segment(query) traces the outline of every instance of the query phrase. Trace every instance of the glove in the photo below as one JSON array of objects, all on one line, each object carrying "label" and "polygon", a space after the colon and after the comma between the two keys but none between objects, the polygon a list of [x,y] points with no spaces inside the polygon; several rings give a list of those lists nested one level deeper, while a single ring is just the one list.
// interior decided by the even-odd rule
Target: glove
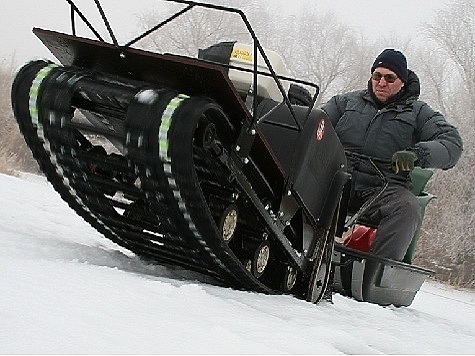
[{"label": "glove", "polygon": [[398,151],[393,154],[392,159],[392,167],[396,174],[400,171],[406,171],[410,172],[414,169],[415,161],[417,161],[418,157],[416,153],[412,151],[402,150],[404,151]]}]

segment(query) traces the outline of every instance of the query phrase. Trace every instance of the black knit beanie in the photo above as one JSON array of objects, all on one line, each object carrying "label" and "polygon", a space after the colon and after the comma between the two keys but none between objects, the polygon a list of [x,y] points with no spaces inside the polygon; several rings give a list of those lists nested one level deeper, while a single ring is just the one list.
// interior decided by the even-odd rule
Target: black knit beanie
[{"label": "black knit beanie", "polygon": [[372,74],[377,67],[383,67],[393,71],[404,83],[407,83],[408,78],[408,74],[407,63],[405,56],[399,51],[392,49],[385,49],[376,59],[371,68],[371,72]]}]

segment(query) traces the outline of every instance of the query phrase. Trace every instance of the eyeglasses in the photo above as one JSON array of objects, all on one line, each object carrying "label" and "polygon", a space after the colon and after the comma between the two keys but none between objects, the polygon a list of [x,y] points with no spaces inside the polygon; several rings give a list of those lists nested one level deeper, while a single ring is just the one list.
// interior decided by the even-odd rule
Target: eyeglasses
[{"label": "eyeglasses", "polygon": [[396,75],[392,74],[386,74],[384,75],[379,72],[374,71],[372,75],[372,80],[374,80],[378,82],[384,77],[385,81],[388,83],[394,83],[398,78]]}]

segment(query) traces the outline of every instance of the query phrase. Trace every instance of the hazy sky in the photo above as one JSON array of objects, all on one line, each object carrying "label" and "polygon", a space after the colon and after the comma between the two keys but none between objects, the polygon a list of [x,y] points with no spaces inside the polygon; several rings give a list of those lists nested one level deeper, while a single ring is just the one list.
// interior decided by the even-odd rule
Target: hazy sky
[{"label": "hazy sky", "polygon": [[374,38],[385,37],[389,34],[394,34],[394,36],[409,37],[413,37],[417,32],[417,28],[420,23],[426,21],[433,19],[436,10],[443,8],[447,4],[452,2],[449,0],[403,0],[389,1],[367,0],[296,0],[307,5],[312,4],[328,11],[333,11],[343,23],[348,25],[368,36]]},{"label": "hazy sky", "polygon": [[[305,6],[321,8],[323,12],[333,11],[343,24],[348,25],[369,38],[387,37],[390,33],[393,37],[412,38],[416,35],[418,24],[422,21],[430,21],[433,17],[435,10],[443,7],[450,0],[400,0],[391,2],[372,0],[268,0],[269,6],[283,7],[288,12],[298,12]],[[0,59],[8,58],[14,53],[17,64],[21,64],[27,60],[42,57],[52,58],[43,45],[31,32],[32,27],[40,27],[70,33],[69,16],[69,8],[65,0],[17,0],[15,1],[2,1],[2,9],[0,13]],[[115,30],[122,33],[124,41],[133,37],[137,22],[136,14],[145,12],[161,0],[101,0]],[[93,0],[74,0],[81,9],[86,8],[92,15],[95,9]],[[223,0],[223,4],[232,6],[233,0]]]}]

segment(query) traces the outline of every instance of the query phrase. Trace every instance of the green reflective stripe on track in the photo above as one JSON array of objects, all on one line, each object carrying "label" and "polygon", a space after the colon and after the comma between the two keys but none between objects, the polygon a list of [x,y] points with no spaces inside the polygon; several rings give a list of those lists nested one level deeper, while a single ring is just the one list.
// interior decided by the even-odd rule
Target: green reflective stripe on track
[{"label": "green reflective stripe on track", "polygon": [[32,83],[29,93],[29,111],[31,119],[33,126],[38,126],[38,107],[37,103],[40,87],[43,81],[50,73],[52,69],[59,66],[55,64],[50,64],[47,66],[42,68],[37,74],[35,78]]},{"label": "green reflective stripe on track", "polygon": [[170,162],[171,160],[168,154],[169,143],[168,136],[168,132],[170,128],[172,120],[172,117],[175,111],[180,105],[183,100],[189,98],[188,95],[180,94],[172,99],[167,106],[162,116],[161,123],[159,129],[159,155],[160,159],[164,162]]}]

